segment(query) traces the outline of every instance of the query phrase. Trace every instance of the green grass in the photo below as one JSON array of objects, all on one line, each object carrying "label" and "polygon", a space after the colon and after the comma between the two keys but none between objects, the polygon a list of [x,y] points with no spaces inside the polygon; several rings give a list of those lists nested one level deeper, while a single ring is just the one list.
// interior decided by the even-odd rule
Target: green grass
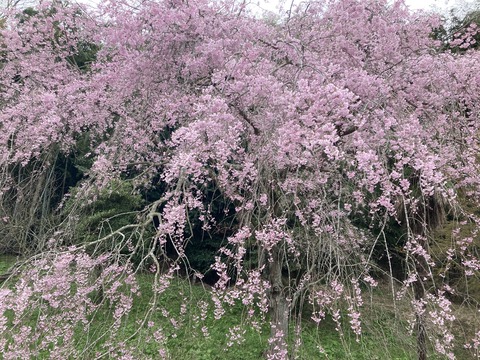
[{"label": "green grass", "polygon": [[[193,360],[238,359],[247,360],[262,359],[268,346],[269,330],[268,325],[263,325],[259,331],[253,329],[246,320],[246,310],[240,303],[226,308],[224,316],[218,321],[213,318],[213,308],[209,289],[180,278],[174,279],[168,289],[159,296],[155,309],[151,312],[153,295],[152,290],[153,274],[136,274],[141,290],[141,296],[135,298],[131,312],[123,321],[119,331],[109,339],[110,331],[113,320],[111,311],[106,305],[91,316],[89,328],[78,326],[75,333],[75,345],[82,359],[93,359],[100,352],[105,352],[104,343],[109,340],[117,344],[124,342],[127,349],[133,349],[134,359],[159,359],[159,350],[163,349],[168,359]],[[407,333],[405,320],[398,311],[394,311],[389,295],[379,289],[372,297],[372,303],[366,303],[363,309],[363,333],[358,342],[348,327],[348,317],[344,316],[343,337],[336,332],[334,322],[328,317],[317,326],[310,319],[306,310],[301,325],[301,345],[295,353],[295,359],[301,359],[404,360],[415,359],[415,337]],[[242,342],[229,347],[227,333],[236,326],[245,332]],[[202,301],[210,305],[205,322],[199,322],[194,319],[200,315],[198,304]],[[14,258],[0,257],[0,272],[13,264]],[[159,342],[153,337],[154,333],[161,328],[164,338]],[[467,352],[459,350],[458,359],[466,359],[473,358]],[[181,323],[176,328],[170,321],[171,314]],[[209,330],[209,335],[205,337],[200,328],[205,325]],[[38,358],[49,359],[49,354],[45,351]],[[428,359],[445,359],[432,353]],[[105,358],[118,358],[117,354],[106,354]],[[155,324],[150,327],[146,325],[150,320]],[[292,349],[294,338],[289,342]],[[292,326],[291,335],[295,332]],[[185,310],[182,314],[182,305]]]},{"label": "green grass", "polygon": [[4,274],[16,263],[17,259],[15,256],[7,255],[0,255],[0,275]]},{"label": "green grass", "polygon": [[[227,336],[229,329],[242,324],[244,309],[239,305],[227,308],[225,314],[220,321],[215,321],[210,310],[204,322],[195,322],[194,317],[199,315],[198,302],[203,301],[211,305],[210,294],[200,285],[193,285],[183,279],[175,279],[167,290],[158,298],[157,310],[148,315],[148,321],[153,321],[156,325],[151,330],[145,329],[132,338],[127,340],[127,344],[137,349],[137,357],[142,358],[158,356],[159,345],[155,342],[143,341],[157,329],[157,325],[161,326],[165,337],[165,347],[170,359],[210,360],[217,359],[261,359],[263,351],[267,345],[267,327],[260,333],[246,326],[245,341],[240,345],[227,348]],[[145,318],[148,310],[151,306],[152,292],[151,287],[152,275],[146,274],[141,274],[137,277],[140,283],[142,296],[137,299],[131,312],[122,329],[120,337],[126,340],[138,329],[137,322]],[[177,330],[163,313],[165,311],[182,322]],[[201,330],[202,325],[208,327],[209,334],[206,338]],[[187,311],[182,315],[181,310],[183,304]]]},{"label": "green grass", "polygon": [[[240,359],[251,360],[262,359],[265,351],[268,347],[269,329],[265,324],[258,332],[245,323],[245,309],[240,305],[226,308],[226,312],[220,321],[216,321],[210,311],[204,324],[209,330],[209,336],[205,337],[202,333],[199,325],[192,320],[199,312],[197,305],[199,301],[210,302],[210,293],[200,285],[192,285],[187,280],[175,279],[168,290],[163,293],[158,302],[157,310],[150,314],[148,319],[161,326],[166,337],[164,345],[169,359],[209,360],[222,359]],[[334,322],[327,317],[318,327],[307,318],[302,321],[302,344],[296,353],[296,359],[345,359],[366,360],[385,359],[406,360],[415,358],[414,338],[410,336],[399,336],[396,332],[401,324],[390,313],[376,313],[373,328],[365,332],[358,342],[345,324],[343,338],[336,332]],[[141,286],[142,296],[136,300],[135,304],[118,337],[117,341],[125,341],[129,347],[136,349],[135,357],[139,359],[158,356],[159,343],[145,341],[156,328],[140,330],[135,336],[131,337],[138,328],[138,321],[144,318],[150,306],[152,275],[141,274],[137,276]],[[227,336],[229,330],[239,325],[245,331],[243,343],[227,347]],[[183,325],[176,330],[166,317],[162,315],[162,310],[183,319]],[[109,324],[109,314],[97,314],[96,324]],[[187,301],[187,312],[180,316],[183,299]],[[100,333],[106,329],[100,327],[91,330]],[[325,350],[323,354],[319,351],[319,347]],[[292,327],[291,334],[295,333]]]}]

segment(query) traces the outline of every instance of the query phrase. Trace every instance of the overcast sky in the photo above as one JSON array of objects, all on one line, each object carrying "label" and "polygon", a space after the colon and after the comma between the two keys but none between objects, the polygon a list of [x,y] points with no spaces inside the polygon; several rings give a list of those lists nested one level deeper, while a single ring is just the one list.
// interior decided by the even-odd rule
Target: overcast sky
[{"label": "overcast sky", "polygon": [[[405,0],[406,4],[412,9],[437,10],[441,11],[458,5],[459,4],[466,4],[474,2],[476,0]],[[281,2],[288,4],[290,4],[292,0],[260,0],[261,3],[264,3],[266,8],[273,11],[278,7],[278,3]],[[304,0],[294,0],[296,3]],[[255,3],[255,0],[251,1]]]},{"label": "overcast sky", "polygon": [[[437,6],[442,8],[450,5],[450,6],[459,1],[455,0],[404,0],[411,8],[418,9],[429,9],[432,5]],[[262,2],[267,3],[269,8],[275,9],[276,5],[279,1],[273,0],[261,1]],[[93,4],[99,3],[102,0],[82,0],[78,2]],[[460,2],[471,2],[475,0],[464,0]],[[287,0],[289,4],[291,1]],[[4,0],[0,0],[1,3]]]},{"label": "overcast sky", "polygon": [[416,9],[428,9],[432,7],[432,5],[435,6],[442,8],[446,6],[450,5],[454,2],[446,0],[406,0],[406,2],[411,8]]},{"label": "overcast sky", "polygon": [[433,6],[441,9],[445,9],[450,8],[454,6],[469,4],[473,3],[476,0],[406,0],[406,2],[411,8],[416,9],[429,9]]},{"label": "overcast sky", "polygon": [[[443,12],[444,11],[455,6],[458,7],[458,4],[463,4],[462,8],[467,4],[477,1],[478,2],[480,0],[405,0],[406,4],[411,7],[410,8],[414,9],[435,10]],[[252,4],[258,1],[263,9],[276,12],[279,2],[290,5],[292,0],[251,0]],[[93,5],[97,4],[103,0],[76,0],[76,1]],[[293,0],[297,3],[304,0]],[[1,2],[6,0],[0,0]]]}]

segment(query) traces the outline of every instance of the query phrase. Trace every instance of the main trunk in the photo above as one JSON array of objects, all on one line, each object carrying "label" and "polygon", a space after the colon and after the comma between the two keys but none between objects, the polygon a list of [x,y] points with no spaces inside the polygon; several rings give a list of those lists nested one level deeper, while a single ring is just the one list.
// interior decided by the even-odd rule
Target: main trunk
[{"label": "main trunk", "polygon": [[[420,255],[415,255],[416,270],[418,278],[413,287],[414,292],[415,300],[419,302],[423,301],[425,297],[425,287],[424,280],[428,276],[427,267],[428,266],[424,257]],[[419,360],[427,360],[426,332],[425,323],[425,316],[424,312],[417,311],[416,316],[416,321],[415,328],[417,336],[417,352]],[[424,249],[426,245],[422,243],[421,245]]]},{"label": "main trunk", "polygon": [[287,343],[289,319],[290,310],[282,280],[282,265],[283,259],[281,249],[276,246],[272,251],[272,256],[271,260],[268,264],[269,274],[269,280],[271,287],[270,298],[271,320],[271,329],[268,353],[271,359],[283,360],[288,358],[288,352]]}]

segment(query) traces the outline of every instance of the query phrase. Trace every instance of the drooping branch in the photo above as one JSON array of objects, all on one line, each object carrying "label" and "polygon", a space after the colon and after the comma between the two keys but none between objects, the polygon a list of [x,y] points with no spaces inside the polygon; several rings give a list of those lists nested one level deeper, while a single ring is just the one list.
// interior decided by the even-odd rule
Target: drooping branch
[{"label": "drooping branch", "polygon": [[340,126],[336,126],[336,129],[339,136],[342,137],[347,136],[357,131],[358,130],[358,126],[353,125],[344,129]]},{"label": "drooping branch", "polygon": [[231,109],[235,109],[242,118],[251,126],[253,130],[255,135],[258,136],[260,135],[260,131],[249,117],[246,112],[237,105],[230,103],[228,105]]}]

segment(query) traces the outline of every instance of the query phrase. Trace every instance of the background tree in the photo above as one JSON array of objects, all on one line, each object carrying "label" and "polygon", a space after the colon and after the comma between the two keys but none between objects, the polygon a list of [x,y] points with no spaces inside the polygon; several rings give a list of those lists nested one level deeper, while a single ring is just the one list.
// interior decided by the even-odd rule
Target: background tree
[{"label": "background tree", "polygon": [[60,2],[51,4],[41,3],[35,8],[12,10],[8,19],[9,28],[2,30],[3,51],[2,56],[0,102],[2,106],[1,126],[2,168],[0,200],[2,205],[0,209],[1,218],[2,252],[23,254],[41,251],[56,225],[53,215],[63,196],[81,177],[79,171],[74,167],[77,140],[85,129],[81,110],[63,100],[69,97],[80,101],[85,94],[85,82],[89,75],[81,74],[88,61],[92,61],[96,48],[82,32],[86,30],[88,20],[79,8]]}]

